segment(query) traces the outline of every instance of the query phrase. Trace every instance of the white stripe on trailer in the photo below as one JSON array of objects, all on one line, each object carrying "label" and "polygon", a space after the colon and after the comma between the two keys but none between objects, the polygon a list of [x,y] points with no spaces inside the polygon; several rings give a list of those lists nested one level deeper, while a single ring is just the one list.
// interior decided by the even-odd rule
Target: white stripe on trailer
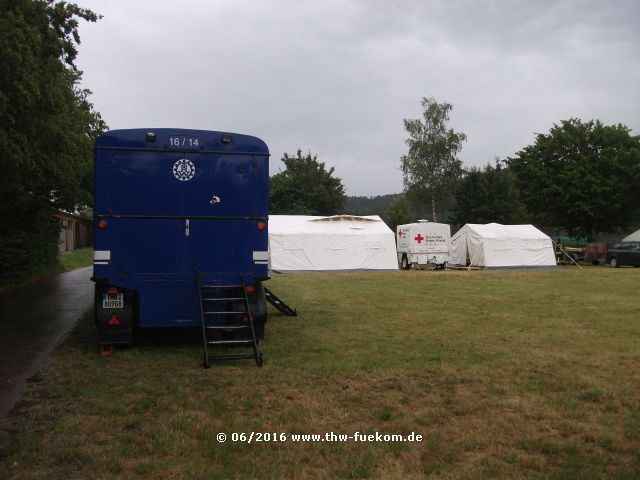
[{"label": "white stripe on trailer", "polygon": [[110,250],[102,251],[104,250],[97,250],[95,251],[94,252],[94,261],[110,261]]},{"label": "white stripe on trailer", "polygon": [[263,261],[268,261],[269,259],[269,252],[267,251],[254,251],[253,254],[253,258],[254,262]]}]

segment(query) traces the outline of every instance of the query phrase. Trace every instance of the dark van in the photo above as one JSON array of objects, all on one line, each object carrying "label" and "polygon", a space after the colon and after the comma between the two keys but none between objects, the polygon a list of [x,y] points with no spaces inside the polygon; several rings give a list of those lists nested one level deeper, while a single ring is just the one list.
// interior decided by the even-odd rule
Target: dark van
[{"label": "dark van", "polygon": [[631,266],[640,266],[640,242],[623,242],[614,245],[607,250],[606,262],[613,268],[626,265]]}]

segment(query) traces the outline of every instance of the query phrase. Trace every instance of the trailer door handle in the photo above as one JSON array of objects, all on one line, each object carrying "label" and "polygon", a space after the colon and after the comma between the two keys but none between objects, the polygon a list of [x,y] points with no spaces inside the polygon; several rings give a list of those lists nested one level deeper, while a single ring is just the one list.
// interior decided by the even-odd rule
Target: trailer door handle
[{"label": "trailer door handle", "polygon": [[189,219],[186,219],[185,222],[185,236],[189,237],[190,229]]}]

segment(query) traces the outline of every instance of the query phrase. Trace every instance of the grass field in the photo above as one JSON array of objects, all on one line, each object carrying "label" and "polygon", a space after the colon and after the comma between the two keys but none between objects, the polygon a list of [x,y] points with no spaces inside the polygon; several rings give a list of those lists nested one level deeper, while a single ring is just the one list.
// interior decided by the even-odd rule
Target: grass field
[{"label": "grass field", "polygon": [[[141,347],[117,351],[110,359],[97,356],[91,318],[87,317],[36,378],[13,416],[0,422],[0,478],[276,478],[586,478],[640,479],[640,302],[638,269],[593,267],[580,271],[569,267],[551,271],[448,272],[408,272],[285,276],[272,279],[268,287],[299,310],[299,317],[270,316],[266,340],[261,344],[266,361],[261,369],[250,361],[201,368],[201,352],[197,343],[146,340]],[[291,434],[357,433],[421,434],[421,442],[292,442]],[[232,433],[285,433],[286,442],[232,442]],[[217,442],[219,432],[227,435],[226,443]]]},{"label": "grass field", "polygon": [[58,259],[61,265],[62,264],[65,270],[71,270],[82,267],[92,265],[93,259],[93,250],[92,246],[87,248],[79,249],[59,255]]}]

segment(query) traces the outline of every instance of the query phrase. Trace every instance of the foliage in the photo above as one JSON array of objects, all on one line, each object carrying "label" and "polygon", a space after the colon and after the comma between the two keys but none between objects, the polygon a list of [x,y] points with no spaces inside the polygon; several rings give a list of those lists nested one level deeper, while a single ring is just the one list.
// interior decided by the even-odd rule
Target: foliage
[{"label": "foliage", "polygon": [[343,213],[345,207],[346,199],[341,179],[333,176],[334,168],[326,169],[324,163],[317,160],[317,155],[313,155],[309,152],[303,156],[299,148],[295,156],[285,153],[281,159],[285,166],[285,170],[271,177],[270,182],[270,214],[333,215]]},{"label": "foliage", "polygon": [[[3,229],[0,239],[0,284],[10,284],[15,283],[33,274],[39,275],[50,269],[46,268],[56,263],[58,252],[58,237],[60,229],[60,221],[53,216],[50,210],[42,208],[34,202],[19,210],[20,218],[17,214],[0,220],[0,224]],[[15,218],[15,225],[7,221]]]},{"label": "foliage", "polygon": [[503,164],[500,159],[496,159],[496,165],[487,164],[483,169],[473,167],[467,171],[461,180],[456,191],[456,204],[453,217],[453,222],[458,225],[463,225],[467,223],[489,223],[494,222],[506,224],[521,223],[524,219],[523,207],[521,205],[518,192],[513,175],[508,168],[504,168]]},{"label": "foliage", "polygon": [[375,215],[384,216],[393,200],[403,194],[384,194],[386,195],[369,196],[347,196],[345,208],[345,213],[355,215]]},{"label": "foliage", "polygon": [[348,196],[346,199],[345,213],[353,215],[377,215],[381,217],[383,221],[393,229],[393,226],[388,215],[390,210],[391,204],[401,199],[409,207],[406,201],[404,194],[387,194],[368,197],[366,196]]},{"label": "foliage", "polygon": [[[78,19],[96,22],[97,16],[92,12],[64,2],[53,3],[40,0],[0,0],[0,56],[3,60],[0,64],[0,166],[4,181],[0,183],[0,227],[3,232],[0,248],[3,252],[0,268],[0,277],[14,276],[56,259],[54,254],[57,243],[57,228],[50,228],[50,221],[44,219],[55,208],[71,211],[92,202],[92,149],[94,138],[107,127],[88,100],[90,92],[80,88],[81,73],[74,65],[78,42]],[[10,258],[20,259],[20,263],[12,262]]]},{"label": "foliage", "polygon": [[[390,194],[367,197],[365,196],[348,196],[345,209],[346,213],[354,215],[378,215],[391,227],[393,227],[393,222],[389,216],[391,204],[397,199],[402,201],[406,205],[409,221],[408,223],[414,222],[418,219],[423,219],[428,217],[430,213],[426,205],[423,204],[415,205],[409,201],[403,192],[398,194]],[[455,205],[455,199],[453,195],[448,193],[439,201],[439,217],[446,222],[451,220],[451,216]]]},{"label": "foliage", "polygon": [[526,147],[507,161],[515,176],[523,201],[538,223],[545,226],[564,227],[568,233],[592,236],[597,232],[614,231],[629,226],[637,214],[640,201],[640,137],[630,135],[630,130],[624,125],[605,126],[598,120],[586,122],[573,118],[554,125],[548,134],[538,134],[534,144]]},{"label": "foliage", "polygon": [[412,219],[408,202],[404,196],[397,196],[392,201],[386,213],[387,224],[391,229],[395,231],[398,225],[411,223]]},{"label": "foliage", "polygon": [[404,119],[404,125],[409,137],[406,142],[409,148],[408,153],[401,157],[401,166],[405,189],[410,199],[417,203],[422,203],[431,200],[433,221],[437,221],[436,210],[436,204],[461,176],[463,172],[461,162],[457,157],[466,138],[464,133],[455,131],[447,126],[452,105],[445,102],[439,103],[432,97],[422,99],[423,119]]}]

